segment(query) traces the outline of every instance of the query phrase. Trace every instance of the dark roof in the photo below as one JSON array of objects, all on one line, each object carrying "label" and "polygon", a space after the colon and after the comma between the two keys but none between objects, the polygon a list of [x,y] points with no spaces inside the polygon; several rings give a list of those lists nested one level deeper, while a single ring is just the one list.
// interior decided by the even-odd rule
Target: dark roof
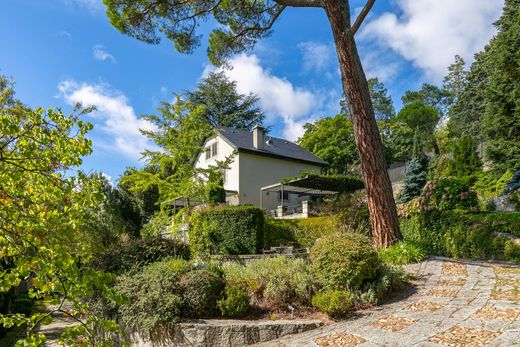
[{"label": "dark roof", "polygon": [[327,162],[316,156],[309,151],[292,142],[285,140],[265,135],[264,149],[257,149],[253,147],[253,133],[245,130],[241,130],[226,128],[222,128],[217,131],[229,144],[239,151],[243,151],[255,154],[281,158],[305,162],[320,165],[327,165]]}]

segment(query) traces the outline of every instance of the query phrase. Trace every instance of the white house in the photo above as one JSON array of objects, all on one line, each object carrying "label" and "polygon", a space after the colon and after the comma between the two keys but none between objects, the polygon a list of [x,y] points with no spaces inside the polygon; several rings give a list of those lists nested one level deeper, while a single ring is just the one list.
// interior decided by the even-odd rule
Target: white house
[{"label": "white house", "polygon": [[231,163],[224,173],[224,187],[227,196],[226,201],[229,205],[252,204],[276,215],[276,211],[283,211],[302,212],[300,208],[305,207],[308,196],[302,192],[275,191],[268,189],[285,178],[296,176],[303,172],[310,172],[319,173],[327,163],[307,150],[290,141],[266,135],[263,127],[256,125],[251,132],[243,130],[225,128],[216,130],[216,134],[205,141],[204,150],[199,156],[196,163],[196,168],[206,168],[217,165],[217,161],[223,161],[231,157]]}]

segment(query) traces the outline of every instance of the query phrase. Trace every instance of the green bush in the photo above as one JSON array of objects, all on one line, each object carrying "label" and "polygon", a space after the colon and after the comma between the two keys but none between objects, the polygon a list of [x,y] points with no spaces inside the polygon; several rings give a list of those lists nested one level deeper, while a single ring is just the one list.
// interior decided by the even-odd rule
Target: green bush
[{"label": "green bush", "polygon": [[400,227],[403,238],[405,240],[415,244],[424,249],[429,255],[449,256],[444,243],[444,233],[445,223],[441,213],[437,212],[438,213],[419,214],[413,215],[408,218],[400,218]]},{"label": "green bush", "polygon": [[218,306],[223,316],[231,318],[240,318],[244,316],[247,312],[249,308],[250,303],[248,294],[246,290],[241,286],[235,285],[226,285],[224,293],[224,297],[218,301]]},{"label": "green bush", "polygon": [[340,317],[345,315],[353,306],[353,299],[352,295],[349,291],[335,290],[328,291],[324,291],[320,292],[313,296],[312,301],[312,305],[321,311],[326,313],[333,317]]},{"label": "green bush", "polygon": [[481,170],[482,164],[477,152],[478,141],[472,137],[464,136],[451,145],[453,145],[453,159],[449,163],[449,169],[450,175],[460,177],[469,176]]},{"label": "green bush", "polygon": [[334,233],[319,240],[311,249],[310,254],[310,258],[312,270],[315,276],[322,282],[326,289],[337,290],[355,290],[361,288],[366,282],[370,282],[374,279],[381,264],[376,251],[367,237],[358,234],[350,233]]},{"label": "green bush", "polygon": [[423,248],[428,254],[435,255],[481,259],[511,260],[516,262],[515,247],[506,246],[507,242],[506,238],[495,235],[496,231],[518,235],[518,228],[520,215],[515,212],[496,212],[476,213],[464,211],[446,211],[442,212],[431,212],[400,219],[401,230],[404,240],[411,242]]},{"label": "green bush", "polygon": [[316,217],[302,219],[284,220],[266,219],[265,236],[265,243],[266,249],[278,246],[294,246],[308,248],[312,246],[316,240],[333,232],[334,228],[334,221],[328,216]]},{"label": "green bush", "polygon": [[520,245],[511,240],[507,240],[504,244],[504,258],[507,260],[516,262],[520,263]]},{"label": "green bush", "polygon": [[264,218],[264,214],[262,210],[253,206],[219,206],[200,211],[197,211],[192,214],[190,221],[191,226],[189,231],[190,247],[195,255],[208,254],[222,254],[229,255],[252,254],[259,253],[263,246]]},{"label": "green bush", "polygon": [[96,268],[108,272],[119,274],[134,268],[139,268],[155,262],[160,261],[169,257],[176,257],[188,260],[190,259],[190,252],[188,246],[181,242],[175,240],[158,237],[148,237],[141,239],[132,239],[127,242],[116,244],[106,251],[96,255],[92,261],[92,265]]},{"label": "green bush", "polygon": [[275,257],[264,258],[252,261],[246,265],[230,264],[224,268],[226,281],[231,284],[244,286],[248,291],[256,302],[264,303],[272,307],[280,307],[289,304],[308,304],[316,285],[316,281],[310,272],[307,264],[303,259],[291,258],[279,256]]},{"label": "green bush", "polygon": [[193,270],[181,276],[179,280],[179,286],[182,292],[183,300],[183,315],[192,318],[199,318],[211,316],[216,314],[218,300],[221,298],[224,287],[224,283],[222,279],[213,272],[205,270]]},{"label": "green bush", "polygon": [[440,178],[433,181],[428,182],[424,188],[420,198],[421,210],[426,212],[435,211],[441,211],[457,209],[478,209],[478,200],[476,194],[472,191],[467,183],[458,178]]},{"label": "green bush", "polygon": [[391,292],[402,290],[406,285],[410,276],[403,270],[384,264],[377,269],[375,278],[370,282],[366,283],[362,289],[353,292],[355,307],[364,307],[368,305],[375,305],[379,303],[388,296]]},{"label": "green bush", "polygon": [[406,264],[415,263],[422,261],[427,257],[426,251],[419,246],[409,241],[403,241],[397,243],[389,248],[380,250],[379,253],[380,258],[387,264],[402,265]]},{"label": "green bush", "polygon": [[445,242],[447,250],[452,257],[459,258],[488,259],[501,259],[501,249],[503,249],[503,243],[501,238],[496,238],[487,227],[482,225],[468,225],[464,223],[461,223],[447,228],[445,235]]},{"label": "green bush", "polygon": [[116,288],[119,293],[127,298],[127,302],[119,307],[118,311],[121,322],[128,328],[137,330],[148,335],[153,334],[156,329],[165,326],[170,326],[176,322],[182,314],[183,301],[182,292],[179,286],[179,281],[182,275],[190,271],[193,267],[187,261],[179,259],[173,259],[155,263],[146,266],[140,271],[136,273],[123,275],[119,277],[116,284]]}]

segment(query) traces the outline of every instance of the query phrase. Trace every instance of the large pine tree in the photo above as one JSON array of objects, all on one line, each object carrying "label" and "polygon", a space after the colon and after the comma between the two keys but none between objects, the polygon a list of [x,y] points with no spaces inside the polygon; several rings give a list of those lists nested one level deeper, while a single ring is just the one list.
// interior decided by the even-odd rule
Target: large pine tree
[{"label": "large pine tree", "polygon": [[488,57],[487,68],[487,85],[485,91],[485,111],[482,125],[485,142],[485,158],[498,168],[516,170],[520,169],[520,0],[506,0],[503,15],[495,24],[499,32],[487,48]]}]

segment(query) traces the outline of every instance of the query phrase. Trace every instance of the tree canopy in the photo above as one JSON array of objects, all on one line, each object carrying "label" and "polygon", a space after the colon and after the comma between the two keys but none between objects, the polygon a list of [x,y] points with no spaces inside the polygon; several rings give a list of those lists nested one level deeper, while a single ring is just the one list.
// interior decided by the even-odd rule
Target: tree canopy
[{"label": "tree canopy", "polygon": [[308,123],[304,125],[305,132],[302,137],[298,140],[298,144],[312,152],[319,157],[328,162],[327,173],[341,174],[346,173],[352,170],[352,166],[359,164],[359,155],[356,146],[351,121],[347,115],[339,114],[333,117],[328,117],[320,119],[313,123]]},{"label": "tree canopy", "polygon": [[[80,120],[82,112],[77,109],[73,115],[64,115],[60,109],[32,109],[15,100],[12,85],[0,76],[0,192],[0,264],[9,264],[0,268],[0,293],[5,293],[30,279],[29,297],[44,299],[59,305],[56,311],[69,315],[80,323],[63,334],[64,342],[72,343],[78,339],[92,345],[102,345],[107,341],[94,330],[116,332],[118,326],[113,322],[104,320],[92,315],[86,304],[78,299],[91,297],[94,287],[115,300],[114,291],[107,286],[112,277],[82,266],[91,256],[88,245],[82,242],[80,226],[85,218],[85,208],[97,206],[102,198],[98,185],[76,169],[82,162],[81,157],[91,153],[91,141],[85,136],[92,126]],[[5,327],[26,325],[25,335],[19,343],[36,346],[44,342],[46,337],[34,331],[38,324],[47,324],[52,318],[50,314],[36,313],[30,316],[0,312],[0,320]],[[67,310],[63,305],[64,300],[73,304],[73,310]]]}]

